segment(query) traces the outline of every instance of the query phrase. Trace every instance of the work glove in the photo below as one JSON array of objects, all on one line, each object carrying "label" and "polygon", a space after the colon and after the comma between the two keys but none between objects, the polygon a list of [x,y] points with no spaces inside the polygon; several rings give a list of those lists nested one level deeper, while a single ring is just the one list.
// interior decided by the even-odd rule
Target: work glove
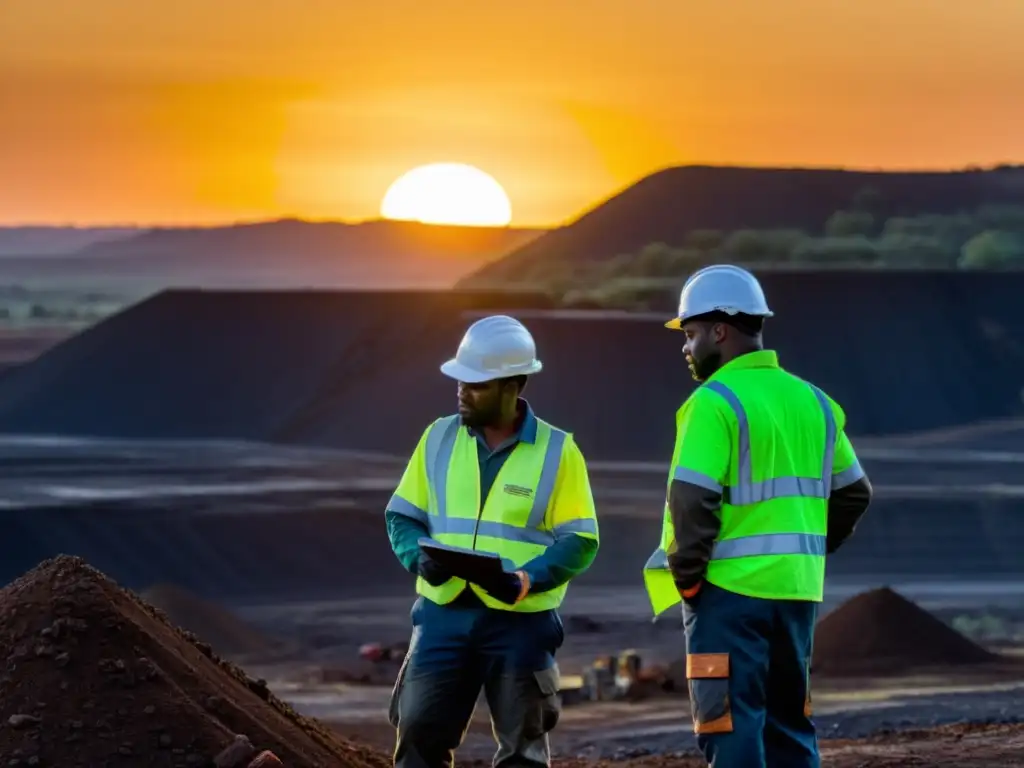
[{"label": "work glove", "polygon": [[687,589],[685,589],[677,585],[680,596],[685,604],[691,608],[695,608],[700,596],[702,592],[703,581],[700,581],[695,585]]},{"label": "work glove", "polygon": [[513,573],[505,573],[501,581],[487,587],[488,594],[495,599],[505,604],[512,605],[519,601],[524,595],[524,586],[528,591],[528,581],[524,581],[524,576],[519,572]]},{"label": "work glove", "polygon": [[418,566],[418,574],[429,584],[436,587],[440,586],[449,580],[452,576],[446,569],[434,560],[426,553],[421,550],[419,555]]}]

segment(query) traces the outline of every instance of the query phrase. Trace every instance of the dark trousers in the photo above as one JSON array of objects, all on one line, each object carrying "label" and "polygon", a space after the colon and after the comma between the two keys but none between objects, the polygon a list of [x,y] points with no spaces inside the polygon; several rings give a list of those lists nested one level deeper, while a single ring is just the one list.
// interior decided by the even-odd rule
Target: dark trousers
[{"label": "dark trousers", "polygon": [[411,611],[413,630],[410,646],[392,695],[388,718],[398,731],[393,765],[403,768],[438,768],[454,765],[454,750],[461,744],[482,689],[486,698],[498,747],[492,765],[505,767],[524,766],[547,768],[550,764],[549,734],[559,718],[558,671],[553,656],[564,640],[563,626],[557,612],[523,613],[489,609],[468,591],[444,607],[420,597]]},{"label": "dark trousers", "polygon": [[691,706],[698,746],[712,768],[819,768],[820,760],[815,729],[810,716],[810,663],[817,602],[766,600],[738,595],[706,582],[695,600],[683,607]]}]

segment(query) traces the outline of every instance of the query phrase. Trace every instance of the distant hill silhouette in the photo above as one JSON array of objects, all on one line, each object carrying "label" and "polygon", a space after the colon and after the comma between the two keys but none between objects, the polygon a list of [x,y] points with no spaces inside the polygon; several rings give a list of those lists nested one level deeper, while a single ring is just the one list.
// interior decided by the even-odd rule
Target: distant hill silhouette
[{"label": "distant hill silhouette", "polygon": [[[179,227],[147,229],[130,236],[103,236],[102,231],[78,249],[40,261],[37,254],[21,250],[21,258],[0,259],[0,279],[15,280],[38,276],[42,268],[47,278],[103,273],[113,278],[126,274],[172,285],[226,286],[247,285],[395,286],[446,287],[471,270],[529,242],[544,230],[530,229],[441,226],[381,220],[361,223],[315,222],[287,219],[227,226],[185,228]],[[13,230],[0,230],[0,253],[6,240],[16,241]],[[43,242],[42,234],[35,235],[35,242]]]},{"label": "distant hill silhouette", "polygon": [[985,206],[1024,203],[1024,167],[938,172],[877,172],[822,169],[688,166],[666,169],[646,177],[582,215],[579,219],[532,241],[502,259],[485,266],[459,283],[462,287],[508,284],[546,264],[581,265],[610,260],[621,254],[634,253],[652,243],[683,246],[689,234],[701,230],[734,231],[744,229],[793,229],[821,235],[829,218],[839,210],[861,210],[872,213],[876,219],[927,214],[951,215]]},{"label": "distant hill silhouette", "polygon": [[17,227],[0,227],[0,258],[10,256],[45,256],[70,255],[88,246],[105,241],[110,241],[132,237],[142,231],[138,228],[38,226],[19,226]]},{"label": "distant hill silhouette", "polygon": [[350,259],[368,263],[383,259],[430,258],[485,258],[519,246],[539,235],[543,230],[527,229],[423,225],[418,223],[380,220],[352,224],[339,222],[312,222],[294,219],[272,221],[219,227],[173,228],[152,229],[126,240],[95,244],[85,249],[84,253],[107,258],[169,258],[182,262],[239,259]]}]

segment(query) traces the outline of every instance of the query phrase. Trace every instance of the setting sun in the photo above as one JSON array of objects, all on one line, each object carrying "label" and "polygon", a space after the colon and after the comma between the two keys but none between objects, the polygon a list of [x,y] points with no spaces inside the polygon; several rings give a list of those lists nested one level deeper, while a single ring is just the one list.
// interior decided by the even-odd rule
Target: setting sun
[{"label": "setting sun", "polygon": [[381,215],[388,219],[417,221],[429,224],[483,226],[507,226],[511,220],[511,204],[505,191],[495,179],[483,171],[470,165],[454,163],[437,163],[418,167],[406,173],[394,182],[387,191],[381,203]]}]

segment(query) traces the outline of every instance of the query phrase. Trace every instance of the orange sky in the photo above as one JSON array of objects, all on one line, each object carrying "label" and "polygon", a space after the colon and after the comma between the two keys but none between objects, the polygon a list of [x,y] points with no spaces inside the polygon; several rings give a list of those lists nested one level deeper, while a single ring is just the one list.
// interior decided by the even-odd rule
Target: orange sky
[{"label": "orange sky", "polygon": [[374,218],[387,185],[410,166],[437,161],[473,162],[496,177],[509,191],[516,225],[558,224],[654,169],[684,163],[845,165],[859,167],[945,167],[1024,160],[1024,0],[516,0],[376,0],[0,0],[0,222],[213,222],[287,215],[349,219]]}]

